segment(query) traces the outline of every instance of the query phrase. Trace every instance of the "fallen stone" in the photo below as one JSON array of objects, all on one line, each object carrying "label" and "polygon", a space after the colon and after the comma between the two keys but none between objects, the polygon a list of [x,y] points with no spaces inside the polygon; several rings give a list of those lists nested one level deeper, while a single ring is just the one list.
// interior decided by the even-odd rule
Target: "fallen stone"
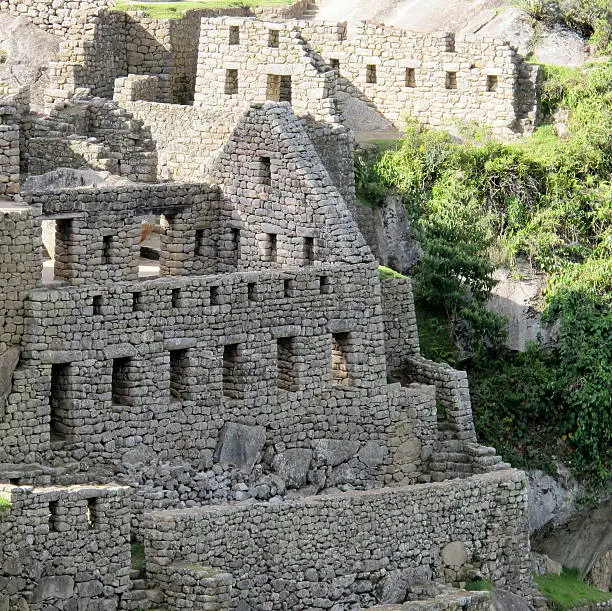
[{"label": "fallen stone", "polygon": [[306,480],[312,457],[312,451],[305,449],[290,449],[276,455],[272,462],[272,466],[275,471],[285,482],[287,488],[300,488],[306,485]]},{"label": "fallen stone", "polygon": [[265,428],[258,426],[251,426],[234,423],[226,423],[221,432],[215,456],[216,461],[220,463],[232,465],[246,473],[250,473],[253,467],[257,461],[265,443],[266,435]]},{"label": "fallen stone", "polygon": [[51,599],[67,599],[72,597],[74,593],[74,581],[72,577],[66,576],[56,576],[54,577],[45,577],[40,580],[32,595],[32,602],[36,603]]},{"label": "fallen stone", "polygon": [[380,466],[388,455],[388,449],[384,446],[374,441],[367,441],[359,452],[358,457],[360,461],[370,468],[374,468]]},{"label": "fallen stone", "polygon": [[317,439],[312,442],[315,457],[318,463],[327,464],[334,467],[348,460],[356,454],[360,445],[359,441],[327,439]]},{"label": "fallen stone", "polygon": [[491,601],[495,610],[498,611],[528,611],[532,608],[526,599],[519,595],[514,594],[507,591],[495,588],[491,592]]},{"label": "fallen stone", "polygon": [[464,543],[460,541],[454,541],[447,544],[442,550],[441,556],[445,565],[449,567],[460,568],[465,565],[468,559],[466,547]]}]

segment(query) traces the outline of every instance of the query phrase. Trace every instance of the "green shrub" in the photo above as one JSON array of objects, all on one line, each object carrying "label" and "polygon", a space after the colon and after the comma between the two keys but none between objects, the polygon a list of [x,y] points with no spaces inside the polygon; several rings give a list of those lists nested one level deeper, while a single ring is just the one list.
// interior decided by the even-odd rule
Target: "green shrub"
[{"label": "green shrub", "polygon": [[485,579],[474,579],[467,582],[466,583],[465,589],[469,591],[490,591],[494,588],[493,584],[489,581]]}]

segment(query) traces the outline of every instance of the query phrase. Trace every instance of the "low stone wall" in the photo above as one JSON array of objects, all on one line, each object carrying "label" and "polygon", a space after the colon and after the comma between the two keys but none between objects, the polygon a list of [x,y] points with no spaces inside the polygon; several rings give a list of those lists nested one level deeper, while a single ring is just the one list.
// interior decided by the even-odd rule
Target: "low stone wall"
[{"label": "low stone wall", "polygon": [[177,562],[195,563],[232,574],[235,580],[232,596],[232,609],[242,600],[257,609],[310,609],[352,604],[367,607],[379,602],[378,595],[387,575],[391,578],[399,571],[424,568],[432,581],[455,581],[466,566],[478,567],[485,577],[516,592],[526,592],[530,585],[529,542],[527,532],[527,497],[524,476],[517,471],[504,471],[458,481],[333,496],[314,497],[279,504],[247,504],[193,509],[181,512],[155,512],[145,516],[145,543],[148,577],[163,588],[169,566]]},{"label": "low stone wall", "polygon": [[0,485],[0,496],[10,502],[10,507],[0,511],[0,607],[7,609],[28,609],[32,611],[42,611],[46,609],[98,608],[112,611],[118,609],[121,595],[129,589],[130,557],[130,519],[129,488],[110,485],[36,488]]}]

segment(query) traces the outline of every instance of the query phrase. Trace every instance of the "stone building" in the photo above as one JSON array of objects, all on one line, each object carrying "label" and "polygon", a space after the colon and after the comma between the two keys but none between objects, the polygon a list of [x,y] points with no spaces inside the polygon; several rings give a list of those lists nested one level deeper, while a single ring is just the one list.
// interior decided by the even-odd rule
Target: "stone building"
[{"label": "stone building", "polygon": [[[212,51],[201,40],[194,106],[176,105],[173,74],[112,74],[120,50],[100,75],[98,97],[74,97],[66,87],[48,93],[56,102],[45,115],[30,113],[20,100],[3,103],[0,175],[6,187],[0,205],[0,610],[93,609],[392,609],[393,605],[485,609],[489,596],[455,589],[475,574],[527,597],[531,591],[525,479],[475,438],[466,374],[421,357],[409,279],[380,281],[377,264],[353,217],[352,133],[340,124],[336,75],[296,30],[281,26],[276,40],[267,22],[221,20],[206,40],[252,31],[274,37],[270,58],[284,52],[306,77],[301,81],[281,63],[241,99],[241,65],[211,67],[209,83],[234,86],[226,71],[238,70],[238,95],[212,91],[210,108],[203,108],[204,71]],[[19,175],[44,173],[63,165],[109,170],[133,181],[123,186],[36,190],[19,195]],[[21,10],[43,27],[67,32],[83,18],[81,1],[59,0],[46,13],[38,0],[0,3],[0,9]],[[53,227],[52,260],[43,256],[42,227]],[[184,117],[184,140],[177,138],[167,117]],[[143,545],[147,575],[130,566]],[[129,18],[102,5],[101,14],[123,23]],[[85,64],[71,67],[75,94]],[[179,181],[158,183],[162,168]],[[221,110],[226,94],[237,103]],[[203,19],[203,30],[218,22]]]}]

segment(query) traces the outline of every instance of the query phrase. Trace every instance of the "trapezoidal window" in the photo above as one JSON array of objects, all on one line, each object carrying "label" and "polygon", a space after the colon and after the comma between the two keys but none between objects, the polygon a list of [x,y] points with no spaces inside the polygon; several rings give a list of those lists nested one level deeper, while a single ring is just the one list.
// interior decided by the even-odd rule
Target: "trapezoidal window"
[{"label": "trapezoidal window", "polygon": [[241,251],[241,234],[240,229],[235,228],[231,228],[230,235],[230,253],[234,264],[238,264],[240,259]]},{"label": "trapezoidal window", "polygon": [[256,291],[256,283],[254,282],[249,282],[251,283],[247,283],[247,299],[249,302],[257,300],[256,299],[257,294]]},{"label": "trapezoidal window", "polygon": [[49,404],[50,404],[50,437],[52,441],[61,441],[67,439],[71,432],[71,427],[69,423],[71,416],[70,411],[72,404],[70,363],[62,363],[51,365],[51,380]]},{"label": "trapezoidal window", "polygon": [[239,344],[226,344],[223,349],[222,393],[226,398],[237,399],[242,398],[243,394],[243,390],[242,373],[239,361]]},{"label": "trapezoidal window", "polygon": [[405,86],[409,88],[415,88],[416,86],[416,73],[414,68],[406,68],[405,71]]},{"label": "trapezoidal window", "polygon": [[112,404],[117,405],[131,405],[131,394],[133,366],[130,358],[119,358],[113,360],[112,365],[112,381],[111,379]]},{"label": "trapezoidal window", "polygon": [[94,295],[92,298],[92,302],[93,314],[94,316],[98,316],[102,315],[103,302],[103,298],[102,295]]},{"label": "trapezoidal window", "polygon": [[172,350],[170,353],[170,397],[178,401],[183,400],[185,394],[188,389],[187,377],[188,375],[187,369],[188,365],[188,350]]},{"label": "trapezoidal window", "polygon": [[457,72],[448,71],[446,72],[445,83],[445,88],[449,90],[456,90],[457,88]]},{"label": "trapezoidal window", "polygon": [[281,75],[273,74],[267,74],[266,93],[266,99],[272,101],[280,102],[281,82]]},{"label": "trapezoidal window", "polygon": [[74,228],[72,219],[59,219],[55,221],[55,245],[54,268],[54,279],[65,279],[71,276],[73,263],[72,257],[74,237]]},{"label": "trapezoidal window", "polygon": [[373,84],[377,83],[377,70],[376,65],[371,64],[373,65],[367,65],[366,68],[366,83],[371,84]]},{"label": "trapezoidal window", "polygon": [[58,508],[59,506],[58,501],[51,501],[48,505],[48,523],[50,532],[58,532]]},{"label": "trapezoidal window", "polygon": [[290,75],[282,75],[280,78],[279,101],[282,102],[292,102],[292,84]]},{"label": "trapezoidal window", "polygon": [[271,185],[271,158],[267,156],[260,156],[257,161],[256,175],[260,184],[267,185]]},{"label": "trapezoidal window", "polygon": [[98,499],[93,497],[85,499],[87,503],[86,510],[86,518],[88,529],[92,530],[96,528],[97,523],[98,519],[98,513],[97,509]]},{"label": "trapezoidal window", "polygon": [[238,69],[227,69],[225,74],[224,93],[227,95],[234,95],[238,93]]},{"label": "trapezoidal window", "polygon": [[277,234],[269,233],[265,235],[264,241],[262,247],[263,253],[263,260],[267,262],[277,262],[278,258],[277,242]]},{"label": "trapezoidal window", "polygon": [[489,92],[493,92],[497,91],[498,85],[498,79],[497,75],[487,75],[487,91]]},{"label": "trapezoidal window", "polygon": [[268,47],[274,48],[278,48],[280,44],[280,31],[276,29],[270,29],[268,32]]},{"label": "trapezoidal window", "polygon": [[305,265],[310,265],[315,261],[314,244],[314,237],[305,237],[303,244],[303,260]]},{"label": "trapezoidal window", "polygon": [[350,385],[350,380],[347,356],[350,338],[348,333],[338,333],[332,335],[331,358],[332,381],[333,385],[345,387]]},{"label": "trapezoidal window", "polygon": [[281,338],[277,339],[277,388],[293,392],[299,390],[299,384],[297,368],[296,349],[296,338],[290,337],[286,338]]},{"label": "trapezoidal window", "polygon": [[338,76],[340,73],[340,63],[339,59],[335,58],[331,58],[330,61],[330,66],[336,73]]},{"label": "trapezoidal window", "polygon": [[240,30],[239,26],[230,26],[229,29],[229,45],[239,45],[240,43]]},{"label": "trapezoidal window", "polygon": [[109,235],[103,235],[102,238],[101,265],[107,265],[112,263],[113,247],[113,236]]},{"label": "trapezoidal window", "polygon": [[209,289],[209,302],[210,306],[215,306],[220,305],[220,288],[217,286],[211,286]]},{"label": "trapezoidal window", "polygon": [[206,234],[204,229],[195,229],[195,243],[194,252],[195,256],[203,256],[205,253],[205,244]]},{"label": "trapezoidal window", "polygon": [[182,299],[182,291],[180,288],[176,288],[171,290],[171,306],[172,308],[176,308],[181,307]]}]

